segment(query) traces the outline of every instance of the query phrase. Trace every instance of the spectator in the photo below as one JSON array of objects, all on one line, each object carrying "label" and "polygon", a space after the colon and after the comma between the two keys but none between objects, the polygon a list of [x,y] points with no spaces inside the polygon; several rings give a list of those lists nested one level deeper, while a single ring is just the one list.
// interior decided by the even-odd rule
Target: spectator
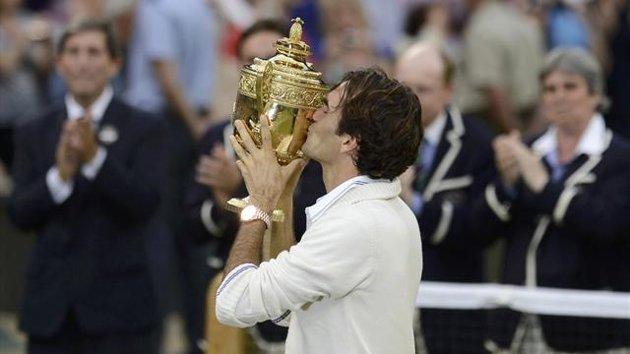
[{"label": "spectator", "polygon": [[50,30],[44,21],[37,21],[21,11],[21,0],[0,0],[0,159],[6,166],[11,167],[13,154],[12,135],[15,124],[37,113],[37,108],[41,107],[44,95],[40,87],[40,78],[47,76],[52,60],[52,51],[50,47]]},{"label": "spectator", "polygon": [[[211,128],[200,141],[200,158],[197,168],[196,181],[192,183],[187,193],[187,206],[191,233],[199,241],[210,242],[215,250],[207,262],[203,262],[205,269],[204,281],[196,285],[194,311],[198,316],[195,322],[197,327],[196,333],[200,334],[203,327],[202,319],[207,283],[214,277],[222,272],[239,225],[238,216],[226,210],[227,201],[233,197],[244,197],[246,193],[245,186],[234,160],[234,153],[228,142],[227,146],[226,137],[233,133],[232,122],[226,121]],[[268,59],[277,53],[274,48],[275,42],[287,33],[286,27],[272,20],[260,20],[244,31],[238,42],[237,49],[240,65],[251,64],[254,58]],[[306,167],[297,188],[295,199],[294,225],[296,234],[301,236],[306,226],[305,208],[315,203],[316,199],[326,193],[321,176],[321,168],[317,162],[311,162]],[[268,321],[256,326],[255,336],[263,341],[262,345],[269,348],[281,347],[286,337],[286,329],[275,325]]]},{"label": "spectator", "polygon": [[[593,56],[580,49],[559,49],[549,53],[541,74],[542,93],[541,104],[544,115],[552,125],[543,135],[523,144],[516,132],[498,137],[493,143],[498,174],[498,179],[487,186],[484,199],[476,205],[473,219],[491,236],[496,235],[506,238],[507,242],[503,267],[502,281],[508,284],[579,289],[629,291],[630,279],[628,272],[628,214],[630,210],[630,143],[607,129],[599,110],[603,104],[603,77],[599,65]],[[520,333],[541,326],[546,343],[556,351],[584,351],[616,348],[630,345],[627,323],[612,320],[571,318],[547,316],[522,316]],[[510,312],[501,321],[502,332],[493,334],[499,347],[508,348],[519,320],[519,314]]]},{"label": "spectator", "polygon": [[405,19],[404,30],[405,37],[399,45],[401,52],[405,50],[419,40],[428,41],[440,46],[444,46],[447,42],[451,34],[450,23],[450,17],[447,6],[443,3],[439,2],[421,2],[411,6]]},{"label": "spectator", "polygon": [[324,42],[324,58],[322,62],[322,70],[327,82],[338,82],[347,71],[369,67],[377,64],[381,64],[375,54],[375,47],[364,11],[360,0],[336,1],[327,0],[321,2]]},{"label": "spectator", "polygon": [[590,49],[589,37],[590,37],[588,25],[582,15],[583,11],[581,4],[575,4],[572,6],[571,2],[565,1],[559,1],[548,10],[547,18],[547,26],[546,30],[548,37],[548,46],[552,49],[558,47],[581,47],[587,50]]},{"label": "spectator", "polygon": [[539,92],[536,77],[539,71],[543,53],[543,39],[539,25],[501,0],[466,0],[471,14],[465,29],[461,73],[457,87],[456,102],[465,114],[474,114],[484,119],[498,131],[505,132],[521,128],[527,128],[533,115],[536,101]]},{"label": "spectator", "polygon": [[617,16],[615,29],[610,37],[610,46],[611,66],[607,82],[608,93],[611,100],[611,108],[607,118],[607,122],[614,131],[630,139],[630,80],[627,79],[630,77],[630,1],[627,0],[622,2],[618,10],[614,12]]},{"label": "spectator", "polygon": [[99,22],[81,22],[68,28],[61,37],[58,47],[57,68],[69,90],[64,104],[56,107],[20,128],[16,133],[15,189],[10,201],[9,214],[18,227],[37,232],[37,242],[30,261],[21,316],[21,327],[28,335],[28,353],[156,353],[155,340],[156,313],[152,283],[148,273],[144,242],[149,220],[158,207],[158,180],[160,127],[155,120],[115,98],[109,82],[118,72],[121,60],[109,25]]},{"label": "spectator", "polygon": [[[483,282],[483,250],[470,226],[470,210],[474,200],[482,196],[483,189],[489,180],[492,162],[491,134],[471,117],[462,117],[455,107],[449,106],[453,90],[452,81],[455,69],[451,60],[434,45],[420,42],[409,48],[399,59],[396,66],[396,77],[412,89],[422,104],[422,123],[425,133],[417,162],[401,178],[403,199],[409,204],[417,217],[423,241],[423,279],[431,281],[470,282]],[[461,311],[426,309],[421,312],[422,333],[429,353],[442,353],[483,352],[483,333],[479,324],[483,322],[482,313]],[[460,330],[466,330],[467,336],[461,336]]]},{"label": "spectator", "polygon": [[[189,270],[202,251],[192,248],[186,240],[184,202],[186,185],[192,177],[196,156],[196,144],[209,122],[211,111],[210,100],[213,93],[217,54],[214,29],[216,24],[213,11],[206,0],[139,0],[135,12],[133,35],[128,47],[127,85],[126,98],[129,103],[152,113],[164,120],[168,129],[164,139],[163,158],[166,173],[161,184],[162,203],[159,217],[154,221],[155,235],[149,246],[155,280],[158,284],[160,312],[165,320],[165,328],[167,332],[181,321],[179,315],[191,300],[186,293],[193,274]],[[192,322],[187,318],[188,333]]]},{"label": "spectator", "polygon": [[211,9],[203,0],[160,0],[156,1],[140,0],[138,5],[135,30],[129,50],[129,70],[127,98],[130,103],[151,112],[163,114],[169,123],[184,127],[192,137],[198,139],[205,129],[206,119],[211,112],[210,101],[214,85],[214,70],[216,62],[214,19]]}]

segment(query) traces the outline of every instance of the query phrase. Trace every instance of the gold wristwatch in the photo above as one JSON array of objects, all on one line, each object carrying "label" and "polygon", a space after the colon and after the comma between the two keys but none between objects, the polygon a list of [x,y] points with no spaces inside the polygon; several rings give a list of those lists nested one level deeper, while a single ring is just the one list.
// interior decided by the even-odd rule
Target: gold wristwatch
[{"label": "gold wristwatch", "polygon": [[250,204],[242,209],[240,213],[240,220],[243,222],[258,220],[262,220],[266,225],[267,229],[271,229],[271,217],[270,215],[254,205]]}]

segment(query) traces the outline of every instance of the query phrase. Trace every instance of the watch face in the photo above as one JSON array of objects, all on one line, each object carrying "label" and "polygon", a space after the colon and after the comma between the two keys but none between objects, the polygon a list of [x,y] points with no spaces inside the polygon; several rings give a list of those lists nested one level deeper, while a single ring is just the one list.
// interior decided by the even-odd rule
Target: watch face
[{"label": "watch face", "polygon": [[247,206],[241,211],[241,215],[240,217],[242,221],[248,221],[253,219],[255,215],[256,211],[256,209],[254,206],[250,205],[248,206]]}]

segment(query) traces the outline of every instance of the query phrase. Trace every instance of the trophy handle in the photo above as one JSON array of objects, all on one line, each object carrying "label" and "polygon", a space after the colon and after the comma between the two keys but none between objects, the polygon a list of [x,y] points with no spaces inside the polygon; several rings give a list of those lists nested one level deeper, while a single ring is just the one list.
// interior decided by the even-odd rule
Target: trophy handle
[{"label": "trophy handle", "polygon": [[264,113],[266,103],[265,94],[268,94],[268,90],[270,86],[272,75],[274,68],[273,62],[267,62],[264,67],[262,75],[256,79],[256,101],[258,113],[259,115]]}]

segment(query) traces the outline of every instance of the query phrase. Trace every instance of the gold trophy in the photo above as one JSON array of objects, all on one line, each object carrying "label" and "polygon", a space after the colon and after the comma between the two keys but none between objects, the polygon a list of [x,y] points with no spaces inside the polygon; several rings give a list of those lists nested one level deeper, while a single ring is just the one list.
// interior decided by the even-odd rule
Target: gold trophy
[{"label": "gold trophy", "polygon": [[[237,96],[234,105],[232,122],[242,120],[254,142],[260,147],[262,143],[259,118],[264,113],[269,119],[273,146],[279,163],[285,165],[295,159],[303,156],[301,148],[306,139],[310,118],[316,109],[323,106],[328,88],[322,80],[322,74],[314,70],[312,64],[306,61],[311,53],[309,45],[302,41],[302,27],[304,23],[299,17],[292,20],[289,36],[278,40],[275,45],[276,55],[267,60],[255,58],[253,64],[244,66],[241,70]],[[232,198],[228,202],[227,210],[238,212],[247,205],[247,199]],[[276,209],[271,216],[273,221],[282,222],[284,218],[282,211]]]}]

